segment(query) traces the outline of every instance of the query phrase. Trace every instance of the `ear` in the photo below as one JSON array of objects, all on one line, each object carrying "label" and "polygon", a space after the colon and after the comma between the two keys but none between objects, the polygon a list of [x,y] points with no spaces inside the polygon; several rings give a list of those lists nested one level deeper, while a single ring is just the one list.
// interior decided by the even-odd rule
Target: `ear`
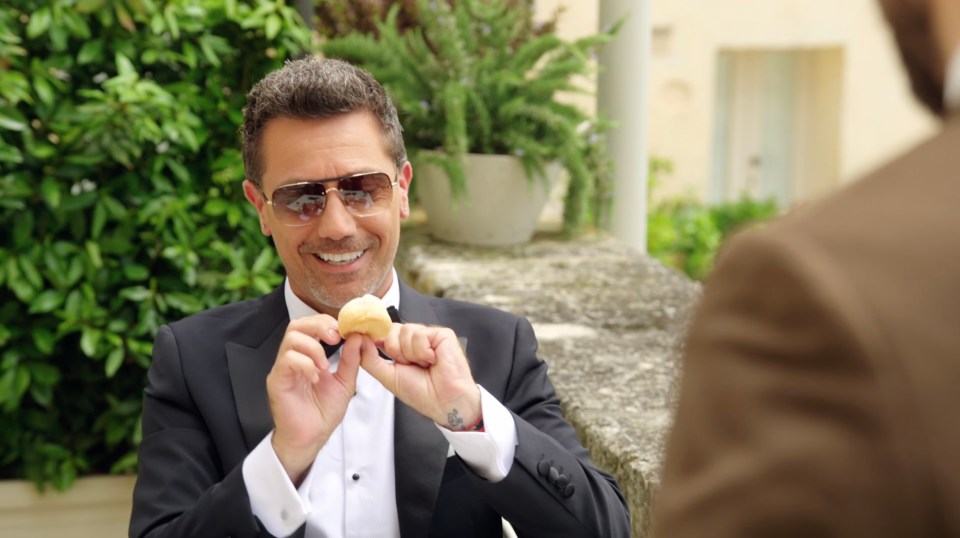
[{"label": "ear", "polygon": [[400,216],[402,220],[408,218],[410,214],[409,195],[409,189],[413,177],[412,166],[409,161],[405,161],[398,173],[398,186],[400,189]]},{"label": "ear", "polygon": [[266,204],[262,195],[256,184],[248,179],[245,179],[243,183],[244,194],[247,200],[254,206],[258,213],[262,233],[267,236],[271,235],[270,228],[266,218],[265,209]]}]

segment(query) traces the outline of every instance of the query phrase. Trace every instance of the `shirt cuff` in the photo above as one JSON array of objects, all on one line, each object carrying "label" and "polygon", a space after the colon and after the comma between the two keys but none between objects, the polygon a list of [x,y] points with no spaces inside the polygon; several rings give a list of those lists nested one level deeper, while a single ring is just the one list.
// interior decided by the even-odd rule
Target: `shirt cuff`
[{"label": "shirt cuff", "polygon": [[[272,447],[272,431],[245,458],[242,465],[242,472],[253,514],[258,518],[269,533],[279,537],[291,535],[304,524],[311,510],[305,495],[301,495],[290,480]],[[300,492],[307,492],[311,471],[301,484]]]},{"label": "shirt cuff", "polygon": [[513,416],[508,409],[479,385],[481,396],[481,411],[485,430],[481,432],[458,432],[436,425],[451,445],[456,454],[468,464],[473,471],[490,482],[498,482],[504,479],[511,469],[517,443],[517,434]]}]

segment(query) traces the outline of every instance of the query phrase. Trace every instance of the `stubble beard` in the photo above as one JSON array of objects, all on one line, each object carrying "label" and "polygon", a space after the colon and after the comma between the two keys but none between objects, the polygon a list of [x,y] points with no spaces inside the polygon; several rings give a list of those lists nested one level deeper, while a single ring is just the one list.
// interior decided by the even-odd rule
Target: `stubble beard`
[{"label": "stubble beard", "polygon": [[378,267],[378,259],[374,259],[359,272],[343,273],[327,273],[312,264],[317,263],[313,253],[324,252],[338,252],[363,251],[365,256],[376,257],[384,247],[383,243],[371,241],[346,241],[342,242],[324,241],[318,241],[298,247],[298,253],[301,257],[303,280],[298,287],[308,298],[309,305],[319,312],[328,311],[339,311],[348,301],[365,294],[376,294],[385,286],[392,274],[392,265],[388,261],[385,267]]},{"label": "stubble beard", "polygon": [[[301,261],[304,262],[300,289],[306,294],[312,307],[319,312],[339,311],[348,301],[365,294],[376,295],[385,285],[392,274],[392,265],[388,263],[381,268],[376,257],[383,245],[377,244],[355,244],[321,244],[305,245],[300,249]],[[375,257],[357,271],[346,273],[327,273],[320,267],[312,265],[318,262],[312,253],[325,251],[364,251],[364,256]]]},{"label": "stubble beard", "polygon": [[375,294],[385,282],[389,272],[363,281],[358,291],[356,287],[355,275],[334,275],[334,283],[322,283],[313,275],[308,275],[305,290],[316,306],[323,306],[333,310],[338,310],[350,300],[365,294]]}]

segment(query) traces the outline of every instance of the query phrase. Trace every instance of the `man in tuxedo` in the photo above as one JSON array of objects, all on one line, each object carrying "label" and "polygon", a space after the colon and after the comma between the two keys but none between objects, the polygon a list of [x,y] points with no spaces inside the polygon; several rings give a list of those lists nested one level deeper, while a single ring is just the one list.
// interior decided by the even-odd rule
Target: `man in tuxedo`
[{"label": "man in tuxedo", "polygon": [[[629,517],[622,494],[612,477],[596,468],[564,418],[528,321],[488,307],[421,295],[399,281],[393,266],[413,172],[407,159],[396,110],[383,89],[369,74],[342,61],[309,58],[291,62],[258,83],[249,93],[242,131],[246,198],[256,208],[263,233],[271,237],[286,269],[285,284],[267,296],[217,308],[162,327],[157,336],[144,400],[143,433],[130,536],[222,537],[273,536],[340,537],[503,536],[502,518],[508,520],[519,536],[628,536]],[[341,340],[336,316],[346,301],[365,294],[375,295],[394,310],[392,330],[381,342],[356,334]]]},{"label": "man in tuxedo", "polygon": [[917,97],[944,121],[940,133],[856,184],[756,232],[746,233],[726,246],[708,283],[687,341],[676,420],[669,441],[655,513],[656,535],[666,538],[708,537],[960,537],[960,421],[955,417],[960,398],[960,119],[960,3],[956,0],[883,0],[881,4],[891,25]]}]

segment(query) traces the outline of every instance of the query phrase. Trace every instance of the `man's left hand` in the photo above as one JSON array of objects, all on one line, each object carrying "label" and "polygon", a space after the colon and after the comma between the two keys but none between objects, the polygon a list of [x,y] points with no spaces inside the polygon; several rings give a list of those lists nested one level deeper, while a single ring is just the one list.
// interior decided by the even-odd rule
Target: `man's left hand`
[{"label": "man's left hand", "polygon": [[367,336],[350,336],[343,349],[342,354],[360,352],[361,366],[404,403],[440,425],[455,431],[469,428],[481,419],[481,400],[479,388],[472,376],[468,362],[455,333],[450,328],[394,323],[389,334],[382,342],[382,350],[395,361],[391,363],[380,357],[373,341]]}]

